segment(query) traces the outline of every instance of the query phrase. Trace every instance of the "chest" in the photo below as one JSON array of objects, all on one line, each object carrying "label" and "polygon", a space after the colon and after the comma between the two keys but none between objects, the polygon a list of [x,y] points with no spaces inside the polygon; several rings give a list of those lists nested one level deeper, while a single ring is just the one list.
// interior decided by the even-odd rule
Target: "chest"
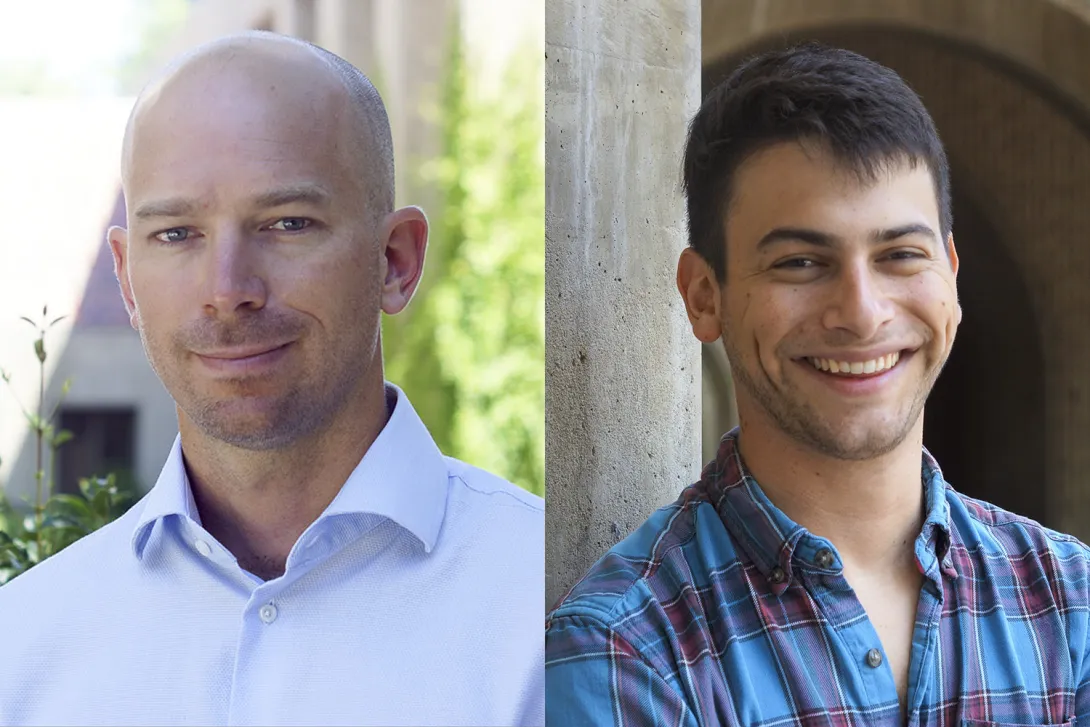
[{"label": "chest", "polygon": [[[901,707],[906,705],[913,640],[918,612],[920,591],[923,584],[922,577],[901,578],[899,583],[893,580],[853,579],[855,585],[853,591],[875,632],[880,646],[874,647],[891,673]],[[868,667],[878,660],[870,649],[865,657]]]},{"label": "chest", "polygon": [[1065,634],[1075,629],[1056,605],[1026,613],[1015,589],[984,588],[978,579],[949,580],[940,594],[930,582],[914,593],[864,586],[856,592],[842,576],[800,577],[778,594],[754,579],[748,585],[752,599],[719,604],[719,628],[731,634],[717,639],[723,645],[716,659],[699,660],[684,669],[682,679],[690,683],[725,682],[714,701],[715,723],[727,725],[828,724],[828,715],[853,715],[853,724],[925,727],[979,722],[988,724],[1060,725],[1073,713],[1077,683]]}]

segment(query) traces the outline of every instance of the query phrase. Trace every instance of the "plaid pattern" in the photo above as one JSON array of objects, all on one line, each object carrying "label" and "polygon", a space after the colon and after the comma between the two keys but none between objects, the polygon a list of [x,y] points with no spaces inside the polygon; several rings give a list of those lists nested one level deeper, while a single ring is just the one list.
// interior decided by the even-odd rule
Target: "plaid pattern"
[{"label": "plaid pattern", "polygon": [[600,559],[547,618],[546,648],[547,722],[554,725],[678,726],[901,725],[938,726],[1090,724],[1090,662],[1086,659],[1088,635],[1088,548],[1077,540],[953,491],[926,450],[922,470],[927,517],[914,549],[924,579],[916,618],[909,675],[907,717],[901,713],[893,676],[885,660],[871,667],[867,653],[881,646],[876,632],[843,576],[840,558],[831,542],[811,534],[773,506],[739,460],[736,429],[724,437],[716,460],[708,465],[699,481]]}]

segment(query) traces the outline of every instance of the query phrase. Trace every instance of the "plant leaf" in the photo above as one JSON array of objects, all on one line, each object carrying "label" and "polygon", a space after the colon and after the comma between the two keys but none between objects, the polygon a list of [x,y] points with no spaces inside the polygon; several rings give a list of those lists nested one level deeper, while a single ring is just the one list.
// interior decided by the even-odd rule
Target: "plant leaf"
[{"label": "plant leaf", "polygon": [[108,488],[104,488],[97,491],[91,501],[90,506],[95,515],[102,520],[104,524],[109,521],[110,509],[110,492]]},{"label": "plant leaf", "polygon": [[87,501],[81,498],[66,494],[55,494],[46,505],[45,511],[48,516],[73,522],[85,528],[89,533],[94,523],[94,515]]}]

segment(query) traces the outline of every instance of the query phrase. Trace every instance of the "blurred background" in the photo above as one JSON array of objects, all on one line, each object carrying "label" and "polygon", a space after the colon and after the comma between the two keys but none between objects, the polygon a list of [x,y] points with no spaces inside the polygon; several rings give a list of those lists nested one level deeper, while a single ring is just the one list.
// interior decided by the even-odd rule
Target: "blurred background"
[{"label": "blurred background", "polygon": [[[73,433],[58,449],[51,468],[58,492],[76,493],[79,478],[113,472],[140,495],[154,484],[177,430],[173,403],[148,365],[137,334],[129,327],[104,235],[108,225],[125,223],[119,182],[119,155],[124,126],[136,94],[159,66],[182,51],[218,36],[248,29],[265,29],[306,39],[339,54],[364,71],[378,87],[389,109],[395,146],[398,204],[422,205],[433,225],[423,281],[409,309],[383,322],[386,376],[405,390],[444,452],[492,471],[539,495],[544,493],[544,255],[543,0],[38,0],[6,3],[0,11],[7,37],[0,50],[0,218],[9,223],[0,252],[0,386],[0,486],[17,508],[34,499],[38,444],[24,413],[54,413],[53,426]],[[36,329],[20,317],[47,324],[65,315],[45,336],[44,364],[35,353]]]},{"label": "blurred background", "polygon": [[[952,174],[954,235],[961,262],[958,285],[964,316],[952,354],[925,409],[925,441],[955,488],[1085,539],[1090,537],[1090,270],[1090,3],[1086,0],[875,0],[863,3],[846,0],[713,2],[702,2],[701,59],[703,93],[717,85],[750,53],[812,39],[855,50],[895,70],[921,95],[947,148]],[[729,369],[720,345],[703,350],[704,457],[708,460],[720,435],[736,423]]]}]

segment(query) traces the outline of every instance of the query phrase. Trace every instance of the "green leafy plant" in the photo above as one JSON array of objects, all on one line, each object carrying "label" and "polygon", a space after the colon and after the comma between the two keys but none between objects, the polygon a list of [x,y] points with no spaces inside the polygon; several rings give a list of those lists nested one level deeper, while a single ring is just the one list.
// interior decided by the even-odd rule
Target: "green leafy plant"
[{"label": "green leafy plant", "polygon": [[[84,478],[79,481],[80,497],[67,494],[53,494],[57,450],[72,438],[72,432],[57,429],[53,422],[59,408],[70,388],[70,379],[64,382],[60,395],[47,414],[45,395],[46,333],[65,317],[56,318],[49,322],[47,307],[43,307],[41,324],[22,317],[37,330],[38,335],[34,342],[34,351],[39,364],[39,381],[37,405],[32,411],[17,400],[35,438],[35,497],[30,514],[20,514],[0,489],[0,586],[6,582],[123,514],[134,502],[131,488],[120,485],[115,474]],[[0,368],[0,379],[11,386],[11,374]],[[44,469],[48,449],[49,470]]]}]

